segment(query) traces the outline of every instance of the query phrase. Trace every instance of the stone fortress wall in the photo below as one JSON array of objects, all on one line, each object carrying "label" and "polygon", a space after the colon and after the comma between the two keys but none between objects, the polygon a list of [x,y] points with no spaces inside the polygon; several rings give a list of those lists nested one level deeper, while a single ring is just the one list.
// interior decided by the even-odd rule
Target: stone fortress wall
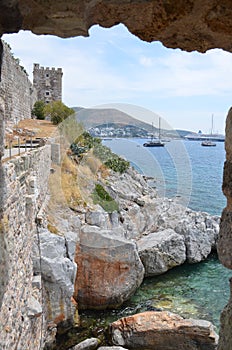
[{"label": "stone fortress wall", "polygon": [[0,276],[0,350],[17,349],[29,350],[34,349],[41,349],[45,326],[44,313],[42,313],[42,301],[43,303],[40,274],[33,276],[32,245],[38,239],[36,221],[38,213],[47,195],[48,181],[51,165],[51,145],[46,145],[38,149],[29,152],[6,162],[1,161],[4,150],[4,130],[7,125],[13,126],[22,119],[31,118],[31,110],[34,103],[37,99],[37,92],[24,70],[13,56],[9,46],[0,40]]},{"label": "stone fortress wall", "polygon": [[14,58],[9,45],[2,41],[3,47],[3,52],[1,74],[0,90],[0,94],[4,106],[5,118],[5,123],[12,125],[17,124],[18,121],[24,119],[31,118],[31,111],[33,106],[37,99],[37,92],[35,88],[32,83],[31,83],[25,70],[20,64],[19,60]]},{"label": "stone fortress wall", "polygon": [[45,326],[44,315],[42,312],[42,300],[41,279],[40,275],[33,276],[32,247],[34,241],[37,241],[37,231],[36,220],[38,212],[46,197],[51,160],[51,146],[47,145],[43,147],[26,153],[21,156],[4,163],[1,181],[4,181],[4,189],[5,195],[1,213],[2,215],[0,231],[5,244],[2,248],[1,252],[5,258],[1,263],[4,274],[4,285],[1,285],[1,291],[2,299],[0,315],[0,350],[17,349],[29,350],[33,349],[37,350],[42,348],[43,334]]},{"label": "stone fortress wall", "polygon": [[10,46],[6,42],[2,41],[2,53],[1,78],[0,85],[0,105],[2,105],[4,110],[4,119],[6,124],[12,126],[16,124],[21,120],[31,118],[31,112],[35,102],[38,100],[42,100],[47,103],[54,101],[62,100],[62,78],[63,74],[61,68],[47,68],[42,67],[38,64],[34,64],[33,77],[33,85],[30,81],[24,67],[20,65],[20,61],[12,55]]}]

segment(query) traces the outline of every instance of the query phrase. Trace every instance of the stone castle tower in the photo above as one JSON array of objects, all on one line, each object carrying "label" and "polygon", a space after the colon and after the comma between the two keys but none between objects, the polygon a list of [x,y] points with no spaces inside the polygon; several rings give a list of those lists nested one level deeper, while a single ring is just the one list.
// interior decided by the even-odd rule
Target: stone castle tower
[{"label": "stone castle tower", "polygon": [[54,101],[62,101],[62,79],[63,73],[61,68],[56,68],[58,69],[53,68],[45,67],[47,68],[42,67],[37,63],[34,64],[33,77],[33,84],[35,88],[37,91],[38,96],[38,100],[41,100],[47,103]]}]

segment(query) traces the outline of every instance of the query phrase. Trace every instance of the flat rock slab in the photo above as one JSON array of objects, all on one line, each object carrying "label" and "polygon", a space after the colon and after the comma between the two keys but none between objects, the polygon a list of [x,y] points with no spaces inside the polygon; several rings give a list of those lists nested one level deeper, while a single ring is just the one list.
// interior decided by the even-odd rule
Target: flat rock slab
[{"label": "flat rock slab", "polygon": [[119,346],[124,346],[130,349],[149,350],[216,350],[218,339],[218,337],[214,330],[214,326],[210,322],[202,320],[184,319],[178,315],[168,312],[146,312],[122,318],[111,324],[110,328],[113,344]]}]

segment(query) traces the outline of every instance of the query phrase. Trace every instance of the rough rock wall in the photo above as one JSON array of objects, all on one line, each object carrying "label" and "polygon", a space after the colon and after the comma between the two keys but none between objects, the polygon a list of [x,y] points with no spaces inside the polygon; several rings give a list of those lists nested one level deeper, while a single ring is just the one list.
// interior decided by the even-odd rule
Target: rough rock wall
[{"label": "rough rock wall", "polygon": [[1,71],[0,94],[0,109],[2,102],[4,105],[5,123],[10,124],[8,123],[15,124],[22,119],[31,118],[31,110],[37,98],[37,92],[28,78],[27,73],[25,72],[23,67],[21,67],[19,62],[13,56],[11,52],[10,48],[8,44],[2,41],[3,47],[3,51]]},{"label": "rough rock wall", "polygon": [[41,301],[41,291],[40,276],[33,277],[32,249],[33,241],[37,238],[36,220],[36,216],[39,209],[43,202],[47,192],[48,178],[50,170],[51,154],[51,149],[49,144],[39,149],[27,153],[10,161],[3,163],[1,181],[4,177],[5,190],[5,194],[2,211],[1,231],[1,235],[3,235],[5,246],[4,256],[7,260],[1,262],[8,274],[4,286],[4,293],[1,306],[0,317],[0,349],[40,349],[40,344],[43,331],[43,317],[40,303]]},{"label": "rough rock wall", "polygon": [[[226,160],[224,166],[223,189],[224,194],[227,198],[227,205],[222,214],[222,216],[218,246],[218,250],[219,258],[223,265],[232,270],[232,202],[232,107],[228,114],[226,124],[226,139],[225,143],[226,153]],[[219,343],[218,350],[230,350],[232,347],[232,335],[231,331],[232,327],[232,280],[230,280],[230,299],[227,305],[223,311],[221,315],[221,323],[220,338]]]},{"label": "rough rock wall", "polygon": [[166,47],[180,48],[188,51],[197,50],[203,52],[208,49],[217,47],[232,51],[232,39],[231,35],[232,21],[232,3],[228,0],[170,0],[166,1],[148,0],[71,0],[67,1],[61,0],[40,1],[18,0],[11,1],[3,0],[0,5],[0,33],[7,33],[18,32],[20,29],[29,30],[37,34],[53,34],[62,37],[69,37],[81,35],[87,36],[89,28],[94,24],[98,24],[104,27],[110,27],[119,23],[124,23],[131,32],[146,41],[151,41],[160,40]]},{"label": "rough rock wall", "polygon": [[[4,105],[3,100],[1,96],[1,87],[0,89],[0,276],[2,276],[1,280],[0,281],[0,304],[1,306],[2,299],[4,292],[5,284],[4,286],[4,281],[6,281],[7,277],[7,272],[4,265],[5,258],[4,239],[3,234],[4,234],[2,226],[3,212],[3,208],[4,188],[4,184],[3,169],[1,161],[2,156],[4,153],[4,133],[5,129],[4,120]],[[0,87],[1,85],[1,74],[2,60],[3,46],[1,40],[0,41]]]},{"label": "rough rock wall", "polygon": [[5,122],[5,109],[4,96],[2,88],[2,74],[3,56],[3,44],[1,40],[0,41],[0,161],[1,159],[1,158],[4,153],[4,140]]}]

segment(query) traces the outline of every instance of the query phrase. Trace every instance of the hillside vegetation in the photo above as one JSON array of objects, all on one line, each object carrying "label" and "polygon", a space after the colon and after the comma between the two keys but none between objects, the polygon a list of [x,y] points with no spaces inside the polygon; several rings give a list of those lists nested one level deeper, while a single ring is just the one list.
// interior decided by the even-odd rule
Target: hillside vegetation
[{"label": "hillside vegetation", "polygon": [[129,168],[129,162],[111,152],[110,149],[102,145],[100,140],[92,137],[89,133],[83,131],[70,146],[70,149],[66,150],[64,157],[63,156],[61,167],[54,165],[54,170],[50,177],[50,195],[48,226],[49,230],[54,233],[59,233],[59,227],[58,216],[59,210],[64,210],[65,207],[81,213],[86,208],[93,209],[96,205],[100,205],[106,212],[111,213],[119,210],[118,204],[110,195],[107,190],[107,179],[111,171],[121,174]]}]

